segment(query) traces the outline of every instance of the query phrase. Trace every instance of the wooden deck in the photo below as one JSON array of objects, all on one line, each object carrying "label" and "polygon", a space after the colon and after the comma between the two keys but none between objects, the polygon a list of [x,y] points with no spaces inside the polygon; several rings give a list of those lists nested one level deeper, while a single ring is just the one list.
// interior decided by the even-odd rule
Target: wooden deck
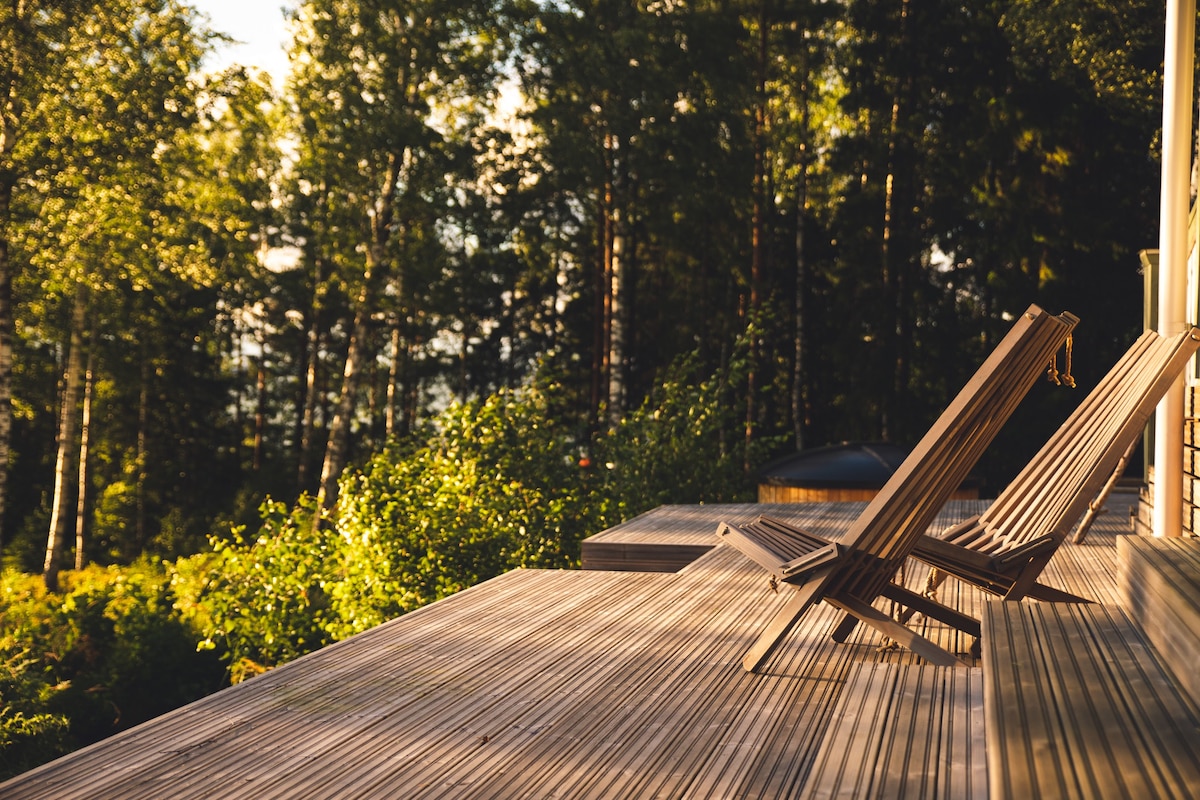
[{"label": "wooden deck", "polygon": [[[865,625],[843,646],[827,637],[839,617],[826,605],[809,612],[760,675],[743,672],[739,660],[786,596],[772,594],[760,569],[729,548],[716,548],[678,572],[517,570],[288,664],[1,784],[1,798],[123,798],[582,798],[985,797],[987,793],[981,670],[926,667],[904,650],[886,649]],[[1042,577],[1044,581],[1107,603],[1117,603],[1114,539],[1128,528],[1128,516],[1119,511],[1100,518],[1085,544],[1063,546]],[[760,506],[667,507],[658,513],[681,543],[715,538],[716,520],[758,513]],[[830,535],[861,509],[861,504],[823,504],[773,509],[790,521]],[[939,598],[978,618],[983,613],[983,595],[952,580],[942,587]],[[624,527],[622,546],[632,554],[639,525],[651,543],[666,544],[651,513]],[[956,653],[971,644],[943,625],[926,625],[920,632]],[[955,501],[934,525],[945,525],[980,509],[978,501]],[[910,568],[909,585],[921,585],[925,571]]]},{"label": "wooden deck", "polygon": [[720,521],[744,523],[764,514],[806,526],[818,532],[822,530],[834,536],[865,506],[865,502],[848,503],[795,504],[779,503],[688,505],[666,505],[642,514],[585,540],[580,550],[583,569],[678,572],[717,546],[719,541],[714,534]]}]

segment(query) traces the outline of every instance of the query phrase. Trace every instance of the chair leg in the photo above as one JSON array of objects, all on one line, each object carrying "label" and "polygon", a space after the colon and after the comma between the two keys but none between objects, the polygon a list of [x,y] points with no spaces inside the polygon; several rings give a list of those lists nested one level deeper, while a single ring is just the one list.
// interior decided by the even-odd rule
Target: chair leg
[{"label": "chair leg", "polygon": [[827,602],[848,612],[932,664],[938,666],[966,666],[966,663],[948,651],[936,645],[860,599],[851,596],[825,597]]},{"label": "chair leg", "polygon": [[796,588],[792,597],[771,621],[755,643],[745,655],[742,662],[744,669],[749,672],[756,672],[775,650],[786,635],[809,607],[819,601],[828,576],[831,570],[827,569],[812,576],[809,581]]}]

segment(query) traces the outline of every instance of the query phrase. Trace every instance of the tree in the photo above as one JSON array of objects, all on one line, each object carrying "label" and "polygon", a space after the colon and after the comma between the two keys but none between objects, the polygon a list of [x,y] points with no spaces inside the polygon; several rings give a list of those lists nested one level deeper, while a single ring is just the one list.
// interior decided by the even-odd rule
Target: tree
[{"label": "tree", "polygon": [[348,437],[356,416],[360,383],[375,350],[371,324],[386,291],[403,300],[413,289],[397,254],[411,241],[437,241],[437,231],[422,227],[431,217],[416,210],[439,195],[454,167],[444,159],[445,132],[474,117],[472,106],[493,96],[496,73],[503,61],[504,19],[493,6],[442,0],[421,0],[400,4],[363,0],[312,0],[301,5],[294,15],[296,37],[289,88],[297,119],[297,192],[323,196],[309,205],[312,218],[305,232],[346,284],[353,308],[342,382],[329,431],[318,491],[319,507],[326,508],[336,495],[336,482],[347,459]]},{"label": "tree", "polygon": [[539,139],[538,189],[557,206],[545,216],[546,236],[559,238],[570,273],[571,306],[564,318],[588,358],[590,391],[584,407],[594,427],[609,427],[654,388],[658,374],[677,354],[701,346],[707,365],[716,367],[739,325],[737,313],[748,283],[743,269],[749,248],[748,197],[752,167],[744,112],[753,86],[742,46],[745,35],[734,12],[722,4],[632,4],[602,0],[547,7],[527,46],[531,54],[523,86],[534,102],[529,118]]},{"label": "tree", "polygon": [[[51,261],[44,250],[30,255],[30,264],[43,267],[71,305],[68,350],[55,473],[55,487],[43,574],[48,590],[57,591],[57,577],[70,511],[73,453],[75,449],[84,360],[83,353],[91,285],[112,286],[127,276],[144,283],[160,270],[159,250],[147,248],[163,212],[157,165],[179,131],[195,119],[195,89],[189,79],[203,52],[203,40],[193,36],[191,13],[162,0],[133,0],[96,6],[74,24],[80,35],[55,54],[63,59],[57,93],[41,100],[46,127],[37,131],[38,141],[51,169],[35,177],[32,185],[41,203],[36,235],[55,257]],[[186,262],[173,266],[187,270]]]},{"label": "tree", "polygon": [[[188,514],[227,502],[229,482],[239,471],[201,466],[205,458],[217,462],[237,450],[222,443],[227,398],[221,376],[219,315],[242,305],[260,249],[272,231],[270,189],[278,158],[270,145],[269,97],[264,86],[235,71],[203,86],[194,76],[208,37],[185,6],[156,0],[134,0],[97,9],[77,23],[82,37],[63,53],[65,82],[54,97],[43,99],[41,123],[27,141],[29,156],[43,166],[21,185],[28,222],[17,228],[16,249],[37,273],[19,285],[36,315],[27,318],[27,329],[48,341],[65,340],[64,391],[59,409],[58,454],[43,572],[48,586],[55,587],[67,522],[75,508],[94,508],[102,558],[132,559],[148,549],[177,550],[207,525]],[[97,364],[88,452],[100,462],[92,480],[78,481],[70,468],[77,446],[80,388],[87,359]],[[175,468],[164,471],[150,468],[165,459]],[[93,484],[101,490],[91,501],[85,494]]]},{"label": "tree", "polygon": [[30,2],[5,5],[0,11],[0,89],[3,94],[0,109],[0,546],[4,542],[3,525],[8,503],[7,489],[12,431],[13,283],[18,267],[12,251],[15,224],[20,215],[14,208],[21,182],[30,177],[39,166],[29,153],[27,128],[37,129],[45,121],[44,105],[55,97],[66,79],[66,62],[58,55],[80,36],[75,21],[98,3],[85,0],[65,0],[61,2]]},{"label": "tree", "polygon": [[[452,0],[308,0],[294,12],[293,73],[281,104],[262,80],[237,70],[205,82],[191,74],[208,35],[176,0],[77,0],[0,10],[0,69],[7,91],[0,134],[0,458],[13,459],[11,490],[0,484],[8,557],[58,564],[74,516],[78,556],[113,561],[192,550],[209,530],[247,519],[263,498],[315,493],[328,513],[344,467],[417,430],[447,406],[527,384],[534,374],[561,384],[554,411],[582,449],[592,448],[658,390],[669,365],[684,351],[713,373],[742,357],[733,342],[748,329],[754,344],[732,391],[748,466],[762,447],[884,436],[902,442],[924,426],[1005,318],[1032,300],[1082,314],[1076,361],[1083,371],[1114,354],[1137,322],[1135,255],[1153,224],[1158,12],[1150,3],[750,2],[459,3]],[[498,125],[497,100],[519,82],[522,98],[514,125]],[[295,267],[266,266],[267,249],[285,243],[299,254]],[[289,148],[289,172],[279,172],[279,140]],[[79,417],[91,403],[85,452]]]}]

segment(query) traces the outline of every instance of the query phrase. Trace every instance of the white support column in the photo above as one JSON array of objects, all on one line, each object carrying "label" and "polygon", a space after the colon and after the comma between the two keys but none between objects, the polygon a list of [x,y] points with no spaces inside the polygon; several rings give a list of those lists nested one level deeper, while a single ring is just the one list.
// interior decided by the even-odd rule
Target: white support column
[{"label": "white support column", "polygon": [[[1189,194],[1192,142],[1193,77],[1196,0],[1167,0],[1163,109],[1163,130],[1158,292],[1158,330],[1165,335],[1177,334],[1186,326],[1186,294],[1188,247],[1187,234],[1190,200]],[[1180,536],[1182,532],[1183,488],[1183,423],[1185,381],[1182,377],[1168,392],[1156,411],[1154,467],[1155,483],[1152,525],[1154,536]]]}]

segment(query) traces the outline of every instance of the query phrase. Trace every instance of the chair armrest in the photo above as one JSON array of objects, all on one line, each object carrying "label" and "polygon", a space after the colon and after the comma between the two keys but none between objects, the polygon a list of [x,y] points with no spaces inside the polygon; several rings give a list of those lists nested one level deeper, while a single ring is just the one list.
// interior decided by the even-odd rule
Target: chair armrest
[{"label": "chair armrest", "polygon": [[987,570],[992,568],[993,560],[990,556],[933,536],[923,535],[911,555],[936,567],[941,567],[951,571],[957,568],[968,568],[974,570]]},{"label": "chair armrest", "polygon": [[759,540],[741,527],[732,523],[722,522],[718,525],[717,537],[732,546],[773,574],[777,571],[780,565],[781,557],[776,553],[761,544]]},{"label": "chair armrest", "polygon": [[717,533],[718,537],[734,547],[761,566],[778,579],[796,581],[815,569],[838,560],[845,550],[843,545],[832,543],[813,534],[769,518],[761,517],[755,521],[741,525],[725,522],[719,524]]},{"label": "chair armrest", "polygon": [[1014,564],[1024,562],[1047,551],[1053,551],[1059,543],[1054,536],[1046,534],[1010,550],[1000,551],[992,556],[998,571],[1003,571]]},{"label": "chair armrest", "polygon": [[786,580],[801,576],[818,567],[834,562],[841,558],[845,550],[844,546],[837,543],[831,543],[826,546],[785,563],[780,568],[780,574]]}]

